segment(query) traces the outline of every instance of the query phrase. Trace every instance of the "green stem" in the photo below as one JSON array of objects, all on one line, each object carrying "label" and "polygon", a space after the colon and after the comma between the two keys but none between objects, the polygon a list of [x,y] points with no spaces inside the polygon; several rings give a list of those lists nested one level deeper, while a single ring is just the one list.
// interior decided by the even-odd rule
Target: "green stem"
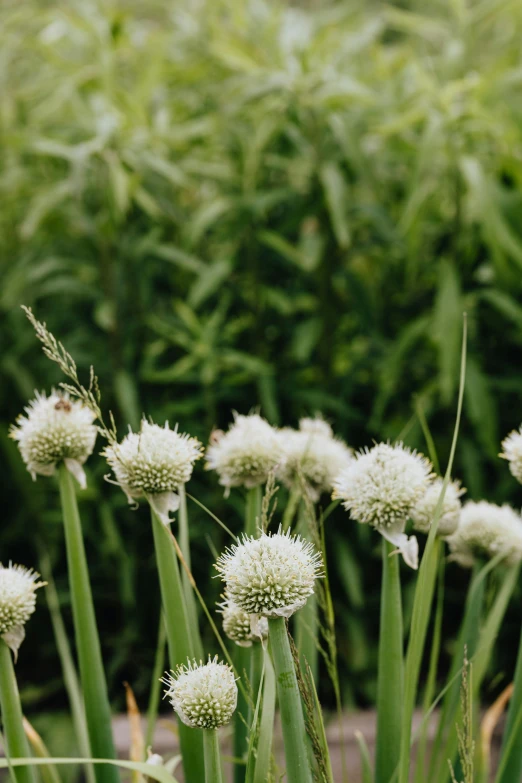
[{"label": "green stem", "polygon": [[282,523],[282,527],[284,531],[288,530],[292,524],[297,511],[302,492],[300,487],[294,485],[290,491],[287,503],[283,514]]},{"label": "green stem", "polygon": [[[186,664],[188,659],[194,658],[186,608],[176,551],[168,529],[164,526],[151,507],[151,517],[156,557],[169,654],[170,665],[173,670],[180,664]],[[178,725],[184,772],[187,783],[200,783],[204,778],[202,738],[200,730],[192,729],[179,720]]]},{"label": "green stem", "polygon": [[166,631],[163,610],[160,614],[156,649],[153,672],[151,680],[150,693],[147,714],[147,724],[145,738],[145,750],[153,745],[154,734],[157,718],[160,699],[161,681],[161,677],[164,671],[165,659]]},{"label": "green stem", "polygon": [[287,770],[287,783],[312,783],[313,778],[307,751],[307,737],[301,700],[296,674],[288,637],[285,618],[280,617],[269,619],[269,633],[276,677],[279,705],[282,727]]},{"label": "green stem", "polygon": [[246,535],[256,537],[258,536],[258,526],[260,521],[262,498],[262,490],[261,485],[248,489],[247,495],[245,521],[245,531]]},{"label": "green stem", "polygon": [[205,729],[203,732],[204,758],[205,772],[205,783],[223,783],[221,763],[217,730],[213,729]]},{"label": "green stem", "polygon": [[[185,597],[189,626],[194,654],[197,659],[203,659],[203,647],[199,630],[199,625],[197,607],[194,593],[188,573],[182,567],[182,577],[183,589]],[[178,494],[180,499],[179,518],[179,543],[182,554],[189,571],[191,570],[190,542],[188,517],[185,487],[183,484],[178,487]]]},{"label": "green stem", "polygon": [[399,762],[403,698],[403,629],[399,558],[397,554],[392,555],[393,545],[383,539],[382,544],[382,554],[383,564],[378,661],[377,726],[375,775],[375,783],[389,783]]},{"label": "green stem", "polygon": [[[111,714],[93,603],[76,494],[72,476],[63,463],[59,467],[58,475],[63,516],[69,580],[76,644],[83,695],[86,719],[92,753],[94,758],[116,758],[111,729]],[[116,783],[119,779],[118,771],[110,766],[100,766],[95,769],[97,783]]]},{"label": "green stem", "polygon": [[[31,758],[28,743],[23,726],[23,718],[18,689],[10,650],[4,640],[0,638],[0,704],[4,733],[6,754],[10,761],[16,758]],[[33,768],[29,766],[16,768],[16,773],[12,772],[16,779],[15,783],[35,783],[36,777]]]},{"label": "green stem", "polygon": [[514,688],[509,707],[502,743],[501,753],[502,765],[495,783],[511,783],[522,779],[522,633],[521,633],[514,679]]},{"label": "green stem", "polygon": [[249,650],[250,663],[249,682],[252,695],[252,700],[250,704],[248,723],[249,728],[252,726],[252,721],[254,708],[257,701],[263,667],[263,649],[262,644],[258,642],[254,642],[252,646]]},{"label": "green stem", "polygon": [[[244,760],[248,745],[248,727],[250,724],[249,717],[251,713],[251,705],[245,690],[239,689],[237,706],[234,715],[234,758]],[[250,659],[250,648],[244,648],[236,645],[234,657],[234,665],[239,676],[244,682],[248,675]],[[244,783],[246,771],[245,765],[237,763],[234,767],[234,783]]]},{"label": "green stem", "polygon": [[296,647],[299,652],[299,656],[302,670],[306,672],[306,667],[305,663],[309,665],[314,682],[318,683],[318,667],[319,661],[317,637],[319,624],[318,615],[318,604],[316,595],[311,595],[304,607],[297,612],[295,619],[295,639]]}]

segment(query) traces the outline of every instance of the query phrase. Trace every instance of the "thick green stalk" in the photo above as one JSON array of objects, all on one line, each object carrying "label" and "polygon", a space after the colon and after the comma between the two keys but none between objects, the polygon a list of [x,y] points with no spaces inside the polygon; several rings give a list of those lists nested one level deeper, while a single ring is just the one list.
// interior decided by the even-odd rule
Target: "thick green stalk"
[{"label": "thick green stalk", "polygon": [[[246,691],[239,689],[237,706],[234,715],[234,758],[244,760],[248,745],[248,727],[250,723],[249,718],[251,711],[251,707],[250,702],[246,695]],[[248,675],[250,667],[250,648],[236,646],[234,653],[234,665],[239,676],[244,682]],[[244,783],[245,779],[246,769],[245,765],[241,763],[234,766],[234,783]]]},{"label": "thick green stalk", "polygon": [[223,783],[221,763],[219,748],[218,733],[216,729],[205,729],[203,732],[204,756],[205,774],[205,783]]},{"label": "thick green stalk", "polygon": [[[170,665],[173,670],[179,665],[194,657],[183,590],[176,551],[169,531],[151,508],[151,517],[163,610],[166,628]],[[191,728],[179,721],[178,726],[185,778],[188,783],[200,783],[204,778],[203,749],[202,731]]]},{"label": "thick green stalk", "polygon": [[318,667],[319,661],[317,635],[319,626],[317,597],[313,595],[308,599],[306,604],[296,613],[295,620],[295,639],[296,647],[299,652],[301,666],[304,672],[308,664],[311,674],[315,683],[318,683]]},{"label": "thick green stalk", "polygon": [[250,663],[249,682],[252,695],[252,700],[250,706],[248,724],[251,728],[254,708],[257,701],[263,667],[263,647],[261,643],[255,642],[249,650]]},{"label": "thick green stalk", "polygon": [[511,698],[502,742],[501,755],[501,765],[495,783],[511,783],[522,779],[522,633],[521,633],[514,679],[514,690]]},{"label": "thick green stalk", "polygon": [[[5,750],[10,761],[16,758],[30,758],[31,756],[23,725],[23,718],[18,689],[10,650],[6,643],[0,637],[0,702],[1,714],[4,732]],[[15,783],[35,783],[36,779],[33,767],[28,766],[16,767],[13,773],[16,779]]]},{"label": "thick green stalk", "polygon": [[[182,566],[182,581],[186,604],[193,649],[195,657],[199,660],[203,658],[203,647],[199,627],[197,606],[193,588],[188,574]],[[180,499],[179,516],[179,543],[182,554],[189,571],[191,570],[190,542],[188,517],[185,487],[183,484],[178,487],[178,494]]]},{"label": "thick green stalk", "polygon": [[307,748],[308,744],[301,699],[285,621],[283,617],[269,618],[269,633],[276,677],[278,698],[282,727],[286,761],[287,783],[312,783],[313,778]]},{"label": "thick green stalk", "polygon": [[[59,467],[59,483],[64,525],[68,572],[77,651],[87,725],[93,758],[116,758],[111,729],[111,714],[93,603],[84,545],[73,477],[62,463]],[[100,766],[95,769],[97,783],[115,783],[120,780],[117,769],[111,766]]]},{"label": "thick green stalk", "polygon": [[383,539],[382,544],[383,571],[382,578],[378,668],[376,760],[375,765],[375,783],[390,783],[399,761],[403,700],[403,629],[399,558],[397,554],[392,555],[393,545]]}]

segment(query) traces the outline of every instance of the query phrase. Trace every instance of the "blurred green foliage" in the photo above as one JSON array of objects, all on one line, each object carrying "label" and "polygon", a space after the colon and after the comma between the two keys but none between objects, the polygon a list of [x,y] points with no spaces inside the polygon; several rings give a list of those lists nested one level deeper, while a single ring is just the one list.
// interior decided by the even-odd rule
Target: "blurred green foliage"
[{"label": "blurred green foliage", "polygon": [[[145,412],[161,422],[166,418],[206,442],[212,426],[226,427],[233,408],[245,413],[257,404],[272,423],[295,424],[299,416],[321,411],[353,446],[402,435],[408,443],[426,450],[414,405],[423,406],[444,469],[453,425],[463,310],[470,317],[469,364],[464,419],[455,465],[471,496],[521,504],[521,491],[497,457],[500,438],[521,421],[522,273],[522,126],[521,3],[507,0],[413,0],[387,5],[361,0],[311,10],[264,0],[125,0],[121,2],[4,0],[1,7],[0,173],[1,379],[4,513],[0,557],[34,564],[41,546],[50,552],[67,622],[69,618],[61,524],[53,480],[31,482],[5,433],[35,388],[48,388],[61,379],[42,353],[18,305],[29,304],[74,355],[85,377],[92,362],[100,378],[105,406],[112,408],[122,431]],[[130,511],[121,492],[103,482],[104,462],[97,456],[90,463],[90,485],[80,500],[112,696],[123,706],[122,679],[130,680],[145,708],[157,630],[158,590],[146,510]],[[374,697],[380,570],[375,537],[337,510],[329,519],[329,542],[346,700],[366,704]],[[42,606],[29,625],[18,668],[27,703],[66,703],[46,610]],[[222,532],[196,505],[190,506],[196,575],[212,603],[219,588],[209,577],[210,547],[222,547]],[[188,490],[230,524],[239,526],[243,501],[238,491],[225,503],[215,477],[198,468]],[[451,566],[446,636],[458,625],[467,575]],[[510,677],[512,661],[509,643],[500,648],[496,669]],[[506,617],[505,640],[517,633],[518,615]]]}]

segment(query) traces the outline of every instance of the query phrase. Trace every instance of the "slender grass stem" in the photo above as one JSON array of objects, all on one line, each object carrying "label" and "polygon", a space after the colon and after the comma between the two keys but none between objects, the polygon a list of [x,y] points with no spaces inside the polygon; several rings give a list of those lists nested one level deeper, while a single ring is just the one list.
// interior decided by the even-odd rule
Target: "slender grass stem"
[{"label": "slender grass stem", "polygon": [[[16,758],[31,758],[27,739],[23,725],[23,716],[10,648],[0,637],[0,705],[4,732],[5,750],[10,761]],[[16,767],[16,772],[11,771],[15,778],[15,783],[36,783],[36,776],[33,768],[29,766]]]},{"label": "slender grass stem", "polygon": [[204,758],[205,772],[205,783],[223,783],[221,763],[219,748],[218,733],[216,729],[205,729],[203,732]]},{"label": "slender grass stem", "polygon": [[145,749],[152,746],[157,718],[160,699],[161,684],[160,680],[165,668],[165,657],[166,631],[163,611],[161,611],[159,622],[156,648],[153,671],[151,680],[149,700],[147,712],[147,721],[145,739]]},{"label": "slender grass stem", "polygon": [[246,504],[245,525],[245,533],[250,536],[257,537],[258,535],[258,525],[261,513],[262,491],[261,485],[248,489]]},{"label": "slender grass stem", "polygon": [[521,633],[514,679],[514,690],[510,702],[501,748],[501,765],[495,783],[509,783],[522,779],[522,633]]},{"label": "slender grass stem", "polygon": [[[185,598],[194,655],[198,659],[203,659],[203,646],[199,629],[198,614],[195,596],[188,574],[183,569],[182,576],[182,581]],[[180,498],[179,517],[179,542],[182,553],[189,570],[191,570],[191,562],[189,528],[187,506],[185,487],[182,483],[178,488],[178,494]]]},{"label": "slender grass stem", "polygon": [[269,618],[269,633],[276,677],[279,706],[281,718],[286,761],[288,783],[312,783],[312,775],[307,748],[307,737],[301,700],[295,669],[288,637],[285,618]]},{"label": "slender grass stem", "polygon": [[[163,525],[151,507],[151,517],[156,557],[165,622],[170,663],[172,669],[194,657],[183,590],[176,551],[172,541],[170,531]],[[203,751],[201,731],[186,726],[180,720],[178,724],[184,772],[187,783],[200,783],[204,778]]]},{"label": "slender grass stem", "polygon": [[399,760],[403,698],[403,626],[401,592],[398,554],[392,555],[393,545],[383,539],[382,544],[382,554],[383,564],[378,662],[377,725],[375,775],[375,783],[389,783],[393,776]]},{"label": "slender grass stem", "polygon": [[[76,644],[87,726],[93,758],[116,758],[112,735],[110,707],[97,628],[75,489],[73,478],[65,466],[60,464],[58,474],[65,534],[68,571]],[[111,766],[100,766],[95,769],[97,783],[115,783],[120,780],[117,770]]]}]

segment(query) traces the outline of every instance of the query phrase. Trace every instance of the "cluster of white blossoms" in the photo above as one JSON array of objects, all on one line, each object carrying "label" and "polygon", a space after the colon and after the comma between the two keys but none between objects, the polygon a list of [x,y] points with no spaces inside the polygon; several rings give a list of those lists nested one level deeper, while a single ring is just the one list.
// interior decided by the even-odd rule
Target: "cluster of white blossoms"
[{"label": "cluster of white blossoms", "polygon": [[239,646],[244,647],[251,647],[253,643],[258,643],[268,638],[268,622],[266,618],[262,617],[257,621],[250,615],[234,603],[229,597],[225,595],[223,602],[219,605],[222,616],[222,624],[225,635],[232,641]]},{"label": "cluster of white blossoms", "polygon": [[219,559],[215,567],[226,585],[226,593],[230,600],[249,615],[258,615],[264,617],[289,617],[304,605],[309,597],[314,591],[315,580],[322,575],[323,566],[321,554],[316,551],[312,543],[306,541],[299,536],[294,536],[288,531],[283,533],[281,529],[275,534],[262,533],[259,538],[244,536],[240,544],[230,546]]},{"label": "cluster of white blossoms", "polygon": [[26,415],[20,415],[10,430],[10,436],[17,441],[22,458],[34,480],[37,475],[50,476],[55,472],[57,464],[63,461],[68,470],[73,474],[81,486],[85,488],[86,480],[83,465],[94,449],[98,429],[94,426],[95,414],[81,402],[71,400],[67,394],[53,390],[48,398],[45,393],[38,393],[25,409]]},{"label": "cluster of white blossoms", "polygon": [[44,586],[44,582],[39,581],[40,575],[32,570],[20,565],[10,564],[6,567],[0,564],[0,636],[12,650],[16,654],[25,634],[24,628],[25,624],[33,613],[36,605],[36,590],[40,587]]},{"label": "cluster of white blossoms", "polygon": [[216,431],[212,434],[211,442],[206,451],[206,469],[216,471],[219,476],[219,483],[228,489],[240,486],[251,488],[266,483],[269,474],[279,466],[283,459],[283,452],[277,430],[257,414],[243,415],[234,413],[234,421],[227,432]]},{"label": "cluster of white blossoms", "polygon": [[522,425],[521,428],[512,432],[503,440],[502,445],[503,451],[500,455],[509,461],[510,470],[513,476],[522,484]]},{"label": "cluster of white blossoms", "polygon": [[459,525],[455,533],[447,539],[451,553],[451,559],[466,567],[472,567],[478,557],[490,559],[502,553],[504,554],[506,564],[511,565],[522,561],[522,517],[506,504],[500,506],[484,501],[477,502],[469,501],[462,508]]},{"label": "cluster of white blossoms", "polygon": [[172,674],[167,674],[164,682],[167,686],[165,693],[173,708],[184,723],[193,728],[216,729],[229,723],[237,706],[238,689],[232,668],[224,663],[218,663],[217,656],[205,664],[188,661],[187,666],[181,666]]},{"label": "cluster of white blossoms", "polygon": [[357,453],[346,469],[342,471],[334,481],[334,497],[342,499],[343,505],[358,522],[371,525],[398,548],[407,564],[413,568],[418,568],[418,543],[415,536],[408,537],[404,531],[407,522],[414,508],[425,494],[433,477],[431,463],[422,455],[410,450],[399,443],[393,446],[386,443],[379,443],[372,448]]},{"label": "cluster of white blossoms", "polygon": [[194,464],[202,455],[202,446],[197,439],[170,429],[167,422],[163,427],[149,422],[143,419],[139,433],[130,432],[121,443],[107,446],[103,452],[116,477],[116,483],[122,488],[131,504],[141,497],[146,497],[164,524],[170,523],[169,511],[176,511],[179,506],[179,497],[176,493],[180,486],[188,481],[192,474]]},{"label": "cluster of white blossoms", "polygon": [[321,418],[302,418],[299,423],[299,429],[283,428],[278,432],[284,456],[284,459],[278,471],[278,476],[288,488],[302,486],[312,501],[316,502],[323,492],[331,492],[334,478],[349,464],[353,453],[343,441],[335,437],[329,424]]},{"label": "cluster of white blossoms", "polygon": [[[458,481],[450,481],[447,485],[442,505],[441,513],[437,528],[437,536],[445,538],[455,533],[459,524],[462,506],[460,498],[465,492]],[[413,509],[410,516],[415,530],[428,534],[435,516],[443,485],[443,478],[437,477]]]}]

